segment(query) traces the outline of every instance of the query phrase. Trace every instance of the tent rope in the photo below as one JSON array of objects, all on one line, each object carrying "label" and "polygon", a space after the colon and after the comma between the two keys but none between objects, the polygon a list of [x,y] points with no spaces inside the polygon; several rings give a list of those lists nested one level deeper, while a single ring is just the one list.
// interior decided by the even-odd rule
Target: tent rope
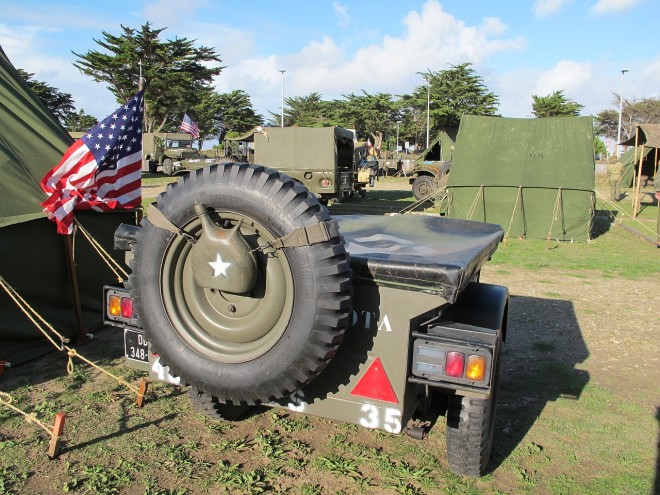
[{"label": "tent rope", "polygon": [[[625,216],[632,220],[642,228],[647,229],[653,236],[657,235],[655,231],[650,228],[633,216],[629,214],[622,209],[614,202],[602,194],[597,192],[597,199],[605,203],[609,206],[612,207],[620,213]],[[613,216],[611,212],[610,211],[610,215]]]},{"label": "tent rope", "polygon": [[0,403],[1,403],[10,409],[24,417],[26,421],[30,422],[35,424],[41,428],[50,436],[51,432],[49,428],[42,422],[38,419],[35,413],[28,413],[24,411],[12,404],[13,399],[12,399],[11,395],[5,392],[0,392]]},{"label": "tent rope", "polygon": [[435,196],[442,194],[443,195],[439,198],[440,204],[440,208],[447,198],[446,189],[444,188],[433,190],[433,191],[421,199],[401,209],[398,213],[401,214],[410,213],[421,205]]},{"label": "tent rope", "polygon": [[78,221],[74,216],[74,222],[80,231],[88,241],[94,250],[98,253],[100,257],[106,264],[114,274],[116,277],[118,282],[122,282],[128,278],[128,274],[123,268],[103,247],[99,242],[95,240],[87,230]]},{"label": "tent rope", "polygon": [[522,197],[522,185],[519,185],[518,192],[512,213],[507,231],[504,237],[503,245],[506,247],[508,238],[517,209],[519,201]]},{"label": "tent rope", "polygon": [[[120,377],[113,374],[89,360],[80,354],[74,349],[66,345],[70,340],[55,330],[53,326],[49,323],[32,307],[24,300],[12,286],[8,284],[2,276],[0,276],[0,284],[20,309],[33,323],[38,330],[53,344],[55,348],[61,352],[66,351],[69,358],[67,365],[67,371],[70,375],[74,370],[73,357],[77,357],[99,371],[113,378],[119,383],[123,385],[136,394],[139,398],[143,398],[143,393]],[[61,344],[58,345],[55,341],[41,325],[35,320],[38,319],[48,330],[54,334],[61,340]]]},{"label": "tent rope", "polygon": [[554,221],[558,219],[558,213],[561,208],[561,195],[562,189],[561,186],[558,190],[558,192],[553,210],[552,219],[550,227],[548,233],[546,241],[546,249],[549,249],[549,246],[553,228],[554,224]]},{"label": "tent rope", "polygon": [[483,195],[484,185],[482,184],[479,189],[477,194],[471,206],[466,219],[471,220],[477,205],[478,201],[482,196]]},{"label": "tent rope", "polygon": [[[11,285],[7,283],[5,279],[0,274],[0,285],[10,297],[36,327],[59,351],[64,351],[65,345],[70,340],[59,333],[35,310],[20,295]],[[60,339],[60,344],[57,344],[53,338],[49,335],[37,321],[37,319],[55,335]]]}]

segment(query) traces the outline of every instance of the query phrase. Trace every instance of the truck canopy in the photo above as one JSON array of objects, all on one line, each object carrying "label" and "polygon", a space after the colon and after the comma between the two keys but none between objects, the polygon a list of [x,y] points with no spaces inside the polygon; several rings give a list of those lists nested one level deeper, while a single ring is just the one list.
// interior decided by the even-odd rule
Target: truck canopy
[{"label": "truck canopy", "polygon": [[291,127],[287,128],[271,127],[259,132],[253,133],[255,154],[255,163],[262,163],[277,169],[298,168],[317,169],[332,166],[336,163],[345,161],[347,152],[349,163],[352,164],[353,158],[353,133],[345,129],[338,127],[310,128],[306,127]]}]

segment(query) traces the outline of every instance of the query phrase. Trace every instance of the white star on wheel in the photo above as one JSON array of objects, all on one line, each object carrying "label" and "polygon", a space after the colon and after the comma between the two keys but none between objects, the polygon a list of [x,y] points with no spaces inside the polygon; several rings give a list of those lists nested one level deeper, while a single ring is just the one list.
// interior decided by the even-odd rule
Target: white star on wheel
[{"label": "white star on wheel", "polygon": [[214,271],[213,277],[217,277],[221,274],[227,277],[226,269],[232,264],[227,262],[223,262],[219,253],[218,253],[215,261],[209,263]]}]

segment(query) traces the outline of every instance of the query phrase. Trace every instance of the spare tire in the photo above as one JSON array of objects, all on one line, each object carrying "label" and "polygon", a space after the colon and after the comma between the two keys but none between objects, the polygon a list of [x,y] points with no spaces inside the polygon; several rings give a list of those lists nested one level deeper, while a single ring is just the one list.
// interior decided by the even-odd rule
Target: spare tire
[{"label": "spare tire", "polygon": [[260,249],[300,227],[313,225],[329,220],[329,213],[307,189],[275,170],[244,163],[228,163],[202,168],[188,174],[169,186],[156,200],[158,208],[174,225],[196,238],[201,236],[202,223],[194,209],[196,201],[205,205],[218,228],[238,230],[251,249],[257,266],[256,283],[245,293],[231,293],[198,285],[193,272],[193,244],[187,237],[156,226],[145,217],[133,248],[130,282],[139,318],[153,351],[175,376],[225,403],[251,405],[287,396],[312,379],[327,365],[340,343],[349,320],[351,288],[348,260],[343,239],[339,236],[327,241],[301,247],[278,249]]}]

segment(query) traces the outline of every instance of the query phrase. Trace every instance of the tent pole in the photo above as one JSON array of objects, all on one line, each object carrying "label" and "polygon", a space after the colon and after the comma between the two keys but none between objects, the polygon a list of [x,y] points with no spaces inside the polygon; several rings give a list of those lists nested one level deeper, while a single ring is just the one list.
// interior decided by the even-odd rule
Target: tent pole
[{"label": "tent pole", "polygon": [[68,234],[63,236],[68,273],[73,295],[73,308],[79,340],[81,343],[86,341],[88,334],[83,325],[80,297],[74,254],[73,243],[73,234]]},{"label": "tent pole", "polygon": [[642,143],[640,157],[638,167],[637,182],[636,187],[634,193],[634,199],[635,203],[634,204],[633,217],[636,218],[639,212],[641,199],[640,197],[641,187],[642,164],[644,155],[645,147],[645,143]]}]

